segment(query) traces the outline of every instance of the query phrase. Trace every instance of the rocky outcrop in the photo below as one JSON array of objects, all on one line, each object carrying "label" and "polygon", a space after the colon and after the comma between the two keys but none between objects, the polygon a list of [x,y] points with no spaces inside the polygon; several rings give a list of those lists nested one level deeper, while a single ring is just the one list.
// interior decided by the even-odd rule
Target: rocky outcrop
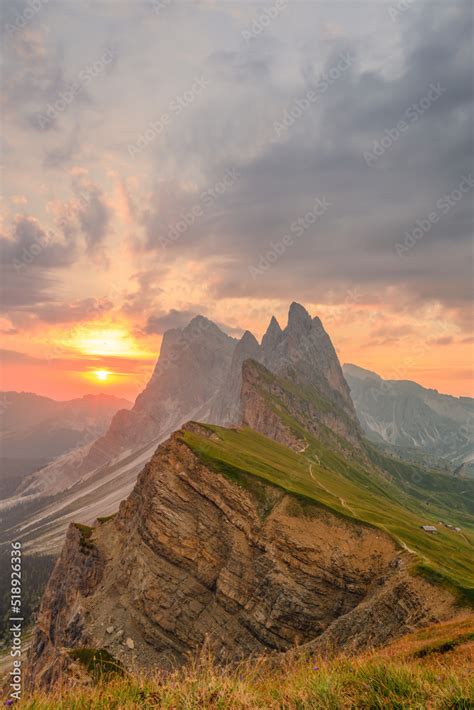
[{"label": "rocky outcrop", "polygon": [[221,662],[267,651],[283,652],[326,635],[337,645],[356,639],[359,646],[375,645],[448,613],[452,603],[450,595],[438,589],[432,603],[424,581],[411,582],[406,554],[384,532],[350,519],[256,479],[251,486],[223,476],[202,462],[186,442],[190,434],[203,441],[216,436],[210,429],[191,423],[161,446],[140,475],[136,487],[113,520],[97,525],[91,533],[70,529],[68,539],[43,600],[36,633],[28,659],[28,684],[49,685],[67,666],[67,649],[89,647],[105,649],[127,668],[163,669],[185,661],[206,643]]},{"label": "rocky outcrop", "polygon": [[275,376],[270,373],[265,367],[251,360],[247,360],[244,364],[242,370],[241,405],[241,419],[242,425],[250,428],[296,451],[304,450],[305,442],[303,436],[292,429],[284,420],[282,416],[284,412],[283,402],[287,396]]},{"label": "rocky outcrop", "polygon": [[239,424],[241,421],[241,414],[240,397],[242,385],[242,367],[244,362],[248,359],[252,359],[258,361],[262,358],[262,350],[257,340],[250,331],[246,331],[241,339],[237,344],[234,351],[229,372],[216,396],[208,418],[209,422],[215,423],[225,426]]},{"label": "rocky outcrop", "polygon": [[[344,429],[343,435],[350,429],[350,439],[357,437],[360,441],[361,432],[346,382],[336,353],[329,337],[325,331],[319,318],[312,318],[302,305],[294,303],[290,306],[287,325],[283,331],[273,316],[260,345],[248,330],[235,348],[230,369],[221,388],[216,395],[208,417],[198,417],[202,421],[208,421],[226,426],[240,424],[242,411],[240,398],[242,379],[242,367],[247,358],[263,364],[274,375],[292,382],[304,390],[311,391],[324,407],[333,411],[333,422],[339,430]],[[343,418],[350,423],[349,427],[341,427],[339,420]]]},{"label": "rocky outcrop", "polygon": [[302,305],[294,303],[290,306],[287,327],[283,330],[279,329],[278,323],[272,319],[262,344],[264,352],[263,363],[272,373],[287,378],[304,387],[310,387],[318,392],[323,397],[346,413],[358,427],[357,419],[351,398],[349,388],[346,382],[335,349],[318,316],[313,319]]},{"label": "rocky outcrop", "polygon": [[[322,422],[340,436],[347,438],[352,444],[362,448],[360,428],[345,379],[336,353],[329,337],[325,331],[319,318],[312,318],[303,306],[294,302],[290,307],[287,326],[283,330],[273,315],[260,345],[248,330],[236,346],[229,372],[221,389],[216,395],[209,417],[199,419],[227,426],[244,423],[269,436],[276,438],[271,432],[278,429],[280,442],[296,441],[294,435],[282,434],[289,431],[266,407],[265,417],[273,423],[259,428],[255,425],[257,410],[261,419],[262,412],[262,401],[249,403],[250,391],[255,385],[255,372],[252,376],[253,384],[249,389],[249,371],[242,375],[242,367],[247,359],[263,364],[268,371],[278,378],[291,382],[300,388],[299,396],[307,394],[313,401],[312,411],[307,411],[306,422]],[[245,402],[242,406],[241,395],[242,385]],[[321,425],[314,433],[320,434]],[[254,416],[250,415],[253,408]]]},{"label": "rocky outcrop", "polygon": [[243,364],[241,396],[241,415],[243,424],[276,441],[297,451],[301,451],[306,445],[305,432],[309,432],[328,446],[350,458],[355,455],[365,460],[366,455],[358,424],[342,410],[320,397],[318,391],[309,386],[300,388],[292,381],[274,375],[261,364],[248,360]]},{"label": "rocky outcrop", "polygon": [[69,667],[71,662],[67,650],[75,647],[78,643],[82,646],[89,646],[93,641],[86,628],[86,599],[94,594],[103,576],[105,561],[100,551],[91,540],[92,528],[71,524],[69,528],[63,549],[52,573],[42,600],[40,616],[30,652],[30,660],[25,677],[26,686],[49,686],[55,683]]},{"label": "rocky outcrop", "polygon": [[[399,637],[401,628],[405,632],[436,622],[445,615],[448,610],[452,609],[448,595],[440,593],[439,588],[435,589],[418,577],[403,572],[391,575],[387,579],[371,597],[346,614],[336,619],[320,637],[309,645],[313,651],[327,656],[342,649],[347,653],[356,653],[371,648],[387,645],[395,638]],[[397,567],[398,561],[394,560],[393,565]]]},{"label": "rocky outcrop", "polygon": [[268,327],[263,337],[262,342],[262,348],[264,352],[268,355],[272,353],[282,338],[283,332],[278,322],[274,316],[272,316]]}]

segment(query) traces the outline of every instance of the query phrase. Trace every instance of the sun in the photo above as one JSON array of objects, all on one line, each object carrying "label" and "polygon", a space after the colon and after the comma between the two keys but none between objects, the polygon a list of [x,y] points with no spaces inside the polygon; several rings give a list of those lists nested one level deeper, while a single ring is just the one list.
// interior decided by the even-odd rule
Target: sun
[{"label": "sun", "polygon": [[95,377],[102,382],[107,381],[110,375],[110,372],[106,370],[96,370],[94,373]]}]

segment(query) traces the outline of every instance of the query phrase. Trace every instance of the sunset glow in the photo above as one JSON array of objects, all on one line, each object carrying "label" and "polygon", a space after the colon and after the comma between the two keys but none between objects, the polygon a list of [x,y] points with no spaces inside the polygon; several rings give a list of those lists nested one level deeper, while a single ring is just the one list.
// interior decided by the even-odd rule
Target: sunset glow
[{"label": "sunset glow", "polygon": [[121,326],[105,326],[101,327],[94,324],[79,326],[69,337],[64,338],[61,342],[66,347],[84,354],[92,356],[133,357],[138,358],[145,355],[141,348],[125,327]]},{"label": "sunset glow", "polygon": [[94,373],[96,377],[96,378],[101,381],[107,381],[110,375],[110,373],[106,370],[98,370]]}]

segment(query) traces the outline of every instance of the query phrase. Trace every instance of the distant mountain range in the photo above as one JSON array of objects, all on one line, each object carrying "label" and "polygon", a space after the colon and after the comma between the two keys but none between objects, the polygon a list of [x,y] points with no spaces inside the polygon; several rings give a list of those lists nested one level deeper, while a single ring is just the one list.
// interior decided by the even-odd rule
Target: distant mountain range
[{"label": "distant mountain range", "polygon": [[376,443],[388,445],[405,457],[412,458],[422,454],[432,465],[447,465],[458,475],[474,475],[474,398],[442,395],[433,389],[427,389],[412,381],[398,380],[385,380],[375,373],[351,364],[345,364],[343,369],[360,422],[367,436]]},{"label": "distant mountain range", "polygon": [[0,482],[0,499],[12,494],[28,475],[47,464],[57,457],[78,447],[88,445],[106,430],[112,417],[120,408],[133,406],[127,400],[103,394],[85,396],[67,401],[58,401],[31,393],[9,391],[0,393],[0,459],[2,467],[2,476]]}]

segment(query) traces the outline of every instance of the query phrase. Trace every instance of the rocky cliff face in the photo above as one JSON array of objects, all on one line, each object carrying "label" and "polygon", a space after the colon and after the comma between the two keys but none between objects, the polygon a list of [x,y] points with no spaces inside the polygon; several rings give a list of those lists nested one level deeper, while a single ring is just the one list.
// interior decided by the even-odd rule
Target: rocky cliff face
[{"label": "rocky cliff face", "polygon": [[85,627],[84,606],[85,600],[94,593],[103,576],[105,562],[98,548],[88,540],[86,528],[71,523],[61,555],[52,573],[42,600],[40,620],[36,630],[33,649],[29,653],[26,681],[27,686],[48,687],[58,681],[62,672],[71,665],[67,650],[78,645],[87,646],[93,642]]},{"label": "rocky cliff face", "polygon": [[305,433],[309,432],[326,445],[350,458],[355,455],[365,460],[365,451],[358,423],[343,410],[321,397],[318,390],[310,386],[298,386],[291,380],[274,375],[261,364],[248,359],[244,364],[242,372],[241,411],[242,424],[276,441],[297,451],[303,451],[306,445]]},{"label": "rocky cliff face", "polygon": [[[382,531],[357,523],[258,480],[251,491],[204,465],[186,443],[183,430],[161,445],[141,474],[135,488],[114,519],[88,530],[71,526],[64,549],[46,591],[28,661],[27,685],[49,685],[73,664],[68,650],[87,647],[105,649],[128,668],[165,668],[184,661],[207,643],[219,660],[235,659],[268,650],[281,652],[319,638],[328,639],[339,647],[353,643],[356,648],[381,643],[419,625],[443,617],[451,611],[451,595],[439,589],[432,595],[430,585],[407,572],[407,555]],[[215,436],[211,430],[192,423],[185,428],[203,439]]]},{"label": "rocky cliff face", "polygon": [[[332,421],[327,423],[339,429],[342,435],[348,434],[352,440],[361,433],[348,387],[343,374],[337,355],[329,337],[325,331],[319,318],[312,318],[303,306],[294,302],[290,307],[287,326],[283,330],[273,316],[260,346],[251,333],[247,331],[235,349],[230,370],[221,391],[216,395],[215,402],[207,421],[223,425],[240,424],[242,415],[241,403],[242,367],[247,358],[263,364],[270,373],[293,383],[324,404],[326,410],[332,409],[333,413]],[[337,420],[343,418],[351,424],[343,428]]]},{"label": "rocky cliff face", "polygon": [[264,353],[263,364],[274,374],[285,377],[304,387],[311,387],[327,400],[337,406],[356,422],[357,419],[351,398],[349,388],[346,382],[335,349],[318,316],[313,319],[301,305],[294,303],[289,308],[288,324],[282,331],[273,318],[262,343]]},{"label": "rocky cliff face", "polygon": [[273,375],[263,366],[251,360],[247,360],[243,365],[242,374],[241,403],[241,419],[242,425],[250,428],[296,451],[302,451],[305,447],[304,437],[298,432],[293,430],[284,420],[282,415],[285,410],[284,401],[289,399],[288,395],[283,389],[277,378]]},{"label": "rocky cliff face", "polygon": [[249,359],[260,361],[264,355],[258,342],[251,332],[246,331],[236,346],[233,355],[229,371],[225,379],[223,384],[215,396],[207,421],[224,426],[239,424],[241,420],[241,409],[240,402],[242,383],[242,368],[245,361]]}]

